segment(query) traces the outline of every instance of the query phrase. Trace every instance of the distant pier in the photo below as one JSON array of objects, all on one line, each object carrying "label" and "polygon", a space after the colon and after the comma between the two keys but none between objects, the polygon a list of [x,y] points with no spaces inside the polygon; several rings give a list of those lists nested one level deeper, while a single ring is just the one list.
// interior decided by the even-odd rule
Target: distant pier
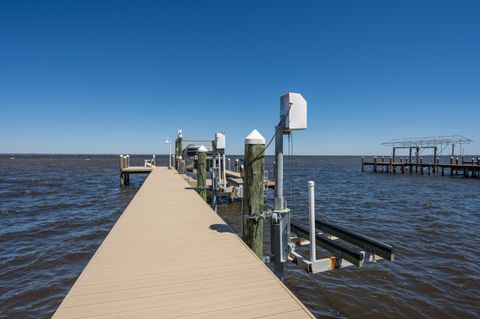
[{"label": "distant pier", "polygon": [[[439,137],[427,137],[408,139],[397,139],[381,144],[388,146],[392,146],[392,155],[388,157],[373,156],[369,158],[363,157],[361,163],[362,171],[365,171],[365,167],[371,167],[373,172],[377,173],[381,172],[394,174],[399,173],[412,173],[426,175],[437,174],[453,176],[460,175],[466,177],[478,178],[480,175],[480,157],[476,156],[466,160],[463,156],[456,156],[456,150],[462,151],[462,145],[466,144],[470,144],[472,140],[462,136],[443,136]],[[402,156],[398,156],[397,151],[403,149],[408,150],[408,155]],[[425,162],[422,153],[427,150],[431,150],[433,154],[424,156],[429,159]],[[449,157],[441,154],[447,149],[451,152]]]},{"label": "distant pier", "polygon": [[385,161],[384,156],[379,161],[377,156],[368,160],[362,157],[362,171],[364,171],[366,166],[371,167],[373,172],[378,173],[390,173],[394,174],[399,173],[412,173],[426,175],[438,174],[452,176],[456,176],[458,175],[466,177],[476,178],[480,177],[480,161],[478,159],[466,163],[462,161],[460,163],[458,157],[455,161],[451,158],[450,163],[443,164],[438,161],[436,164],[432,163],[424,163],[422,159],[421,161],[412,163],[407,160],[394,162],[393,160]]}]

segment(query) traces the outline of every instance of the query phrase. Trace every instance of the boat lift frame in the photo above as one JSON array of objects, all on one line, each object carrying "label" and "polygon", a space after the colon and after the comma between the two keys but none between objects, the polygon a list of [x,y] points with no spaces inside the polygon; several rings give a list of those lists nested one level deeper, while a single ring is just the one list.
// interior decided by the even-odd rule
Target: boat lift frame
[{"label": "boat lift frame", "polygon": [[[280,280],[284,280],[284,263],[288,261],[293,262],[311,274],[352,266],[362,267],[365,262],[374,262],[383,259],[393,262],[395,258],[394,248],[387,244],[336,225],[315,218],[315,198],[313,181],[308,181],[309,199],[309,229],[291,221],[291,213],[283,194],[283,143],[284,135],[291,134],[291,130],[287,127],[287,119],[292,107],[291,102],[286,114],[281,114],[279,123],[275,128],[275,186],[274,209],[263,213],[264,218],[270,218],[271,224],[271,249],[274,272]],[[316,258],[316,244],[334,255],[329,257],[320,259]],[[296,246],[303,246],[310,245],[310,255],[308,259],[296,251]],[[298,129],[306,129],[306,125]]]}]

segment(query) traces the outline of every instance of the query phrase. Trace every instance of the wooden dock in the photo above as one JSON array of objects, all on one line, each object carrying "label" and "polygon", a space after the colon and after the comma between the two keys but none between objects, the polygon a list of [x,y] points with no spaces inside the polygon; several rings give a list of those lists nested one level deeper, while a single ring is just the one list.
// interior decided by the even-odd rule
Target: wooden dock
[{"label": "wooden dock", "polygon": [[130,167],[123,168],[121,169],[121,173],[128,174],[136,174],[149,173],[153,171],[153,167],[135,166],[128,166]]},{"label": "wooden dock", "polygon": [[379,162],[375,156],[371,161],[367,161],[362,157],[362,170],[363,172],[366,166],[371,166],[373,172],[378,173],[378,172],[393,173],[413,173],[425,175],[426,174],[430,175],[432,174],[439,173],[443,176],[448,175],[453,176],[460,175],[465,177],[480,178],[480,162],[472,160],[473,161],[467,163],[457,161],[450,160],[450,163],[440,163],[438,160],[437,163],[424,163],[423,160],[416,162],[403,161],[397,162],[391,160],[387,162],[383,160]]},{"label": "wooden dock", "polygon": [[308,310],[241,240],[176,171],[161,167],[153,169],[138,192],[105,239],[55,313],[54,318],[274,318],[314,318]]}]

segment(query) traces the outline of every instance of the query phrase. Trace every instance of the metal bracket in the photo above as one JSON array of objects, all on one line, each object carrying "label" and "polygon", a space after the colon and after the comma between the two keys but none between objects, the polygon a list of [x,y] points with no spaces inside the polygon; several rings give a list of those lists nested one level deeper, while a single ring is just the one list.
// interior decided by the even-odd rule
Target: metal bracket
[{"label": "metal bracket", "polygon": [[290,212],[290,209],[288,208],[284,208],[286,209],[280,209],[270,210],[268,211],[271,217],[272,221],[272,222],[277,223],[279,222],[281,216],[282,216]]},{"label": "metal bracket", "polygon": [[272,218],[272,211],[270,210],[268,210],[261,213],[253,214],[243,214],[243,218],[248,220],[251,219],[252,219],[258,222],[260,220],[264,220]]},{"label": "metal bracket", "polygon": [[255,222],[257,222],[261,220],[264,220],[265,218],[263,214],[263,213],[261,214],[243,214],[243,218],[246,220],[255,220]]}]

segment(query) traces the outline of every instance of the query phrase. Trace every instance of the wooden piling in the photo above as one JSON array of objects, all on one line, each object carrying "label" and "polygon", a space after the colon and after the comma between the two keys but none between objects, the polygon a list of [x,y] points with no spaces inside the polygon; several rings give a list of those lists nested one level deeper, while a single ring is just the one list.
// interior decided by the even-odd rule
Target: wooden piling
[{"label": "wooden piling", "polygon": [[413,168],[411,164],[412,164],[412,147],[410,147],[409,150],[409,157],[408,162],[410,165],[409,164],[410,172],[411,174],[413,169]]},{"label": "wooden piling", "polygon": [[182,147],[182,137],[180,136],[176,138],[175,145],[175,167],[178,171],[179,162],[180,157],[181,159]]},{"label": "wooden piling", "polygon": [[416,147],[416,172],[418,175],[419,162],[419,158],[420,148],[418,147]]},{"label": "wooden piling", "polygon": [[454,156],[450,157],[450,175],[453,176],[453,171],[454,173],[453,168],[453,157]]},{"label": "wooden piling", "polygon": [[198,150],[197,174],[197,183],[196,187],[197,191],[204,201],[205,200],[207,199],[207,190],[206,188],[207,184],[206,182],[207,178],[206,159],[206,155],[207,151],[206,147],[202,145]]},{"label": "wooden piling", "polygon": [[263,220],[260,215],[264,210],[264,165],[265,139],[257,130],[253,130],[245,139],[244,168],[244,185],[243,208],[243,239],[246,243],[259,258],[263,258]]},{"label": "wooden piling", "polygon": [[374,172],[377,173],[377,158],[375,155],[374,160]]},{"label": "wooden piling", "polygon": [[122,170],[123,170],[124,166],[124,156],[122,155],[119,156],[120,162],[120,186],[123,187],[125,186],[125,175]]},{"label": "wooden piling", "polygon": [[[124,166],[128,168],[130,165],[130,157],[131,156],[127,155],[125,157],[126,166]],[[126,185],[129,185],[130,183],[130,174],[128,173],[125,174]]]},{"label": "wooden piling", "polygon": [[364,172],[364,161],[365,159],[363,155],[361,160],[362,164],[362,172]]}]

